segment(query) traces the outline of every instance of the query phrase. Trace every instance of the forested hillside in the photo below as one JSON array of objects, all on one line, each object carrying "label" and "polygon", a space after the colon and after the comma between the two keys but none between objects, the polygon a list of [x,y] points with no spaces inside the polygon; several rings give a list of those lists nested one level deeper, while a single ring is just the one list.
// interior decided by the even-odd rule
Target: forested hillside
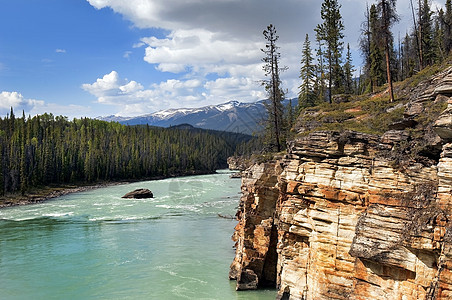
[{"label": "forested hillside", "polygon": [[30,118],[23,116],[17,119],[12,110],[8,116],[0,119],[0,195],[16,192],[26,193],[28,189],[53,184],[74,183],[81,182],[85,183],[129,179],[139,179],[163,176],[209,173],[226,166],[226,159],[235,152],[238,145],[252,137],[239,134],[176,128],[167,129],[147,126],[129,126],[86,118],[69,121],[64,117],[47,114]]}]

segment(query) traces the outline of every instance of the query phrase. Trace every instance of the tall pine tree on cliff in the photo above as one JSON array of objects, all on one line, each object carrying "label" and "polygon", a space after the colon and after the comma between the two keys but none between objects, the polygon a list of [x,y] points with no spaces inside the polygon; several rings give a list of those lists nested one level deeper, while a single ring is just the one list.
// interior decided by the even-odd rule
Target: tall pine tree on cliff
[{"label": "tall pine tree on cliff", "polygon": [[325,47],[324,52],[325,60],[327,64],[328,74],[328,99],[329,103],[332,103],[332,93],[339,93],[343,92],[343,72],[341,66],[343,46],[343,42],[342,40],[344,36],[343,32],[344,28],[340,11],[340,6],[337,0],[324,0],[321,7],[321,17],[324,23],[318,24],[315,29],[318,39],[323,42]]},{"label": "tall pine tree on cliff", "polygon": [[419,6],[419,29],[422,59],[423,64],[421,68],[433,64],[435,59],[435,46],[433,38],[433,29],[432,12],[429,5],[428,0],[424,0]]},{"label": "tall pine tree on cliff", "polygon": [[355,71],[354,67],[352,63],[352,59],[351,55],[350,46],[351,45],[347,44],[346,63],[345,61],[344,68],[344,90],[346,94],[353,94],[355,89],[354,87],[353,76],[353,72]]},{"label": "tall pine tree on cliff", "polygon": [[444,45],[444,49],[447,57],[450,52],[452,48],[452,2],[451,0],[447,0],[446,3],[446,10],[442,19],[441,22],[444,28],[444,37],[443,41]]},{"label": "tall pine tree on cliff", "polygon": [[306,34],[305,41],[303,45],[302,54],[300,74],[301,83],[298,97],[299,103],[299,107],[305,107],[314,106],[316,98],[315,96],[313,84],[315,81],[315,76],[316,68],[313,62],[314,60],[308,34]]},{"label": "tall pine tree on cliff", "polygon": [[279,37],[276,33],[276,28],[271,24],[262,32],[266,41],[265,49],[260,50],[266,55],[262,60],[264,64],[263,68],[265,75],[269,79],[261,81],[268,95],[268,103],[266,103],[266,108],[268,113],[268,117],[266,125],[266,142],[271,148],[279,152],[283,149],[284,131],[283,106],[282,102],[284,98],[284,94],[281,88],[281,82],[279,74],[282,69],[279,67],[280,57],[279,48],[276,44]]},{"label": "tall pine tree on cliff", "polygon": [[378,4],[378,8],[381,16],[381,27],[380,35],[381,33],[384,48],[386,67],[387,80],[388,84],[390,98],[392,103],[394,101],[393,84],[391,65],[391,48],[393,38],[390,28],[391,30],[392,25],[397,22],[399,18],[396,12],[396,0],[380,0]]}]

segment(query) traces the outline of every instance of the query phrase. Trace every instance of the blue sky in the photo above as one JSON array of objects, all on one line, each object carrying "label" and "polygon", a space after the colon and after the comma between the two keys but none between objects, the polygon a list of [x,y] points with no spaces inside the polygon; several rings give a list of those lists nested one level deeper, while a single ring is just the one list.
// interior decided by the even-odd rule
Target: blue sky
[{"label": "blue sky", "polygon": [[[0,0],[0,115],[5,115],[11,106],[32,115],[46,112],[73,117],[93,117],[110,115],[135,116],[169,108],[196,107],[234,100],[249,102],[264,98],[265,94],[258,81],[263,79],[260,48],[264,46],[262,30],[272,22],[278,31],[283,63],[290,69],[282,75],[285,88],[289,90],[289,97],[297,94],[300,53],[305,34],[309,33],[313,38],[313,29],[320,21],[320,0],[126,0]],[[362,0],[339,0],[346,29],[344,41],[352,46],[356,66],[362,61],[356,48],[366,3]],[[402,16],[402,36],[411,22],[407,0],[399,0],[398,9]]]}]

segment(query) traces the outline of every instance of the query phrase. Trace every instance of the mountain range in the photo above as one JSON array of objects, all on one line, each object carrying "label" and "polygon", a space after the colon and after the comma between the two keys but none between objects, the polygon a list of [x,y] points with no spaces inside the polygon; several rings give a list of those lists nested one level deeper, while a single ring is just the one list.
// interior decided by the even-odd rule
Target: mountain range
[{"label": "mountain range", "polygon": [[[232,101],[217,105],[212,105],[199,108],[185,108],[164,110],[153,113],[135,117],[126,117],[110,116],[97,118],[106,121],[114,121],[128,125],[142,125],[147,124],[160,127],[169,127],[184,124],[188,124],[198,128],[249,134],[257,133],[263,130],[262,122],[266,116],[265,100],[261,100],[253,103],[244,103],[236,101]],[[292,99],[292,105],[297,105],[296,99]],[[287,105],[290,100],[286,100],[283,104]]]}]

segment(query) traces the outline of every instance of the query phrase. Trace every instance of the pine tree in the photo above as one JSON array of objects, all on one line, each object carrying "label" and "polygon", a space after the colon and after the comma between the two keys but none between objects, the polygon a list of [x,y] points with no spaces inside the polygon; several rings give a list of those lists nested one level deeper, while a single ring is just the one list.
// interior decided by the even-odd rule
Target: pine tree
[{"label": "pine tree", "polygon": [[371,59],[370,54],[372,34],[371,30],[371,26],[370,13],[368,5],[367,4],[365,16],[365,20],[362,24],[361,27],[360,47],[361,53],[364,59],[364,74],[360,75],[360,90],[364,91],[366,89],[365,86],[370,85],[370,87],[374,87],[372,75],[371,77],[370,75]]},{"label": "pine tree", "polygon": [[282,150],[284,132],[283,134],[284,127],[283,120],[283,107],[282,102],[284,97],[284,93],[281,88],[280,71],[286,68],[279,68],[280,56],[276,43],[279,37],[276,33],[275,27],[271,23],[263,33],[266,42],[266,48],[260,50],[266,55],[262,60],[264,63],[263,69],[266,75],[270,78],[262,82],[267,92],[269,100],[266,106],[268,115],[268,117],[266,126],[269,139],[268,144],[279,152]]},{"label": "pine tree", "polygon": [[411,76],[415,74],[417,62],[418,54],[416,39],[414,36],[409,36],[411,35],[407,33],[402,44],[403,54],[403,68],[404,72],[402,78],[404,79]]},{"label": "pine tree", "polygon": [[377,87],[383,85],[385,81],[385,73],[384,66],[385,68],[384,51],[384,42],[382,38],[381,29],[381,20],[378,14],[376,5],[372,5],[369,12],[370,34],[370,38],[369,61],[370,61],[369,72],[370,81],[372,84],[371,88],[372,92],[376,91]]},{"label": "pine tree", "polygon": [[413,22],[414,26],[414,35],[416,43],[415,44],[415,48],[417,51],[416,55],[418,59],[418,65],[419,71],[422,67],[423,63],[423,59],[421,37],[421,32],[420,34],[418,23],[416,19],[415,11],[413,3],[413,0],[410,0],[410,4],[412,15]]},{"label": "pine tree", "polygon": [[4,156],[5,158],[4,151],[6,144],[5,146],[5,141],[6,135],[4,131],[0,129],[0,196],[2,196],[5,194],[5,190],[4,167],[5,163],[4,162]]},{"label": "pine tree", "polygon": [[299,107],[307,107],[315,105],[315,98],[314,89],[313,85],[315,80],[315,66],[313,62],[314,58],[313,57],[308,34],[306,34],[305,42],[304,42],[302,51],[301,68],[299,77],[301,80],[300,90],[298,96],[299,103]]},{"label": "pine tree", "polygon": [[318,47],[316,51],[317,63],[315,66],[315,75],[314,90],[315,98],[319,100],[319,102],[323,102],[325,101],[326,89],[326,72],[325,68],[323,52],[322,45],[321,41],[317,38],[316,40]]},{"label": "pine tree", "polygon": [[343,90],[343,74],[341,66],[342,53],[343,49],[343,44],[342,40],[344,36],[343,32],[344,28],[340,11],[340,6],[337,0],[324,0],[321,7],[321,17],[323,21],[323,24],[318,24],[315,30],[317,35],[318,40],[325,42],[325,58],[327,63],[328,73],[328,97],[329,103],[332,103],[332,93],[341,93]]},{"label": "pine tree", "polygon": [[287,109],[287,120],[288,128],[289,130],[293,128],[297,115],[297,113],[295,113],[293,108],[292,99],[289,99],[289,103]]},{"label": "pine tree", "polygon": [[444,60],[445,56],[444,41],[444,28],[441,21],[444,17],[444,13],[443,9],[439,9],[438,15],[435,19],[434,40],[436,52],[435,56],[436,60],[435,62],[439,62],[443,60]]},{"label": "pine tree", "polygon": [[390,46],[393,39],[390,29],[393,24],[399,20],[399,18],[396,12],[396,0],[380,0],[378,4],[379,11],[381,16],[381,33],[383,38],[386,67],[387,79],[389,90],[389,94],[392,103],[394,101],[393,82],[392,78],[391,61],[391,51]]},{"label": "pine tree", "polygon": [[347,44],[347,48],[346,61],[344,65],[344,73],[345,79],[344,86],[344,90],[346,94],[353,94],[354,92],[353,72],[355,71],[354,67],[352,63],[352,58],[349,44]]},{"label": "pine tree", "polygon": [[444,41],[443,39],[444,47],[443,45],[446,55],[448,55],[452,49],[452,0],[447,0],[446,3],[446,9],[442,22],[444,29]]},{"label": "pine tree", "polygon": [[422,52],[421,51],[423,64],[421,68],[434,63],[435,57],[435,46],[433,38],[433,29],[432,14],[428,0],[424,0],[423,3],[420,3],[419,10],[419,24],[420,40]]}]

